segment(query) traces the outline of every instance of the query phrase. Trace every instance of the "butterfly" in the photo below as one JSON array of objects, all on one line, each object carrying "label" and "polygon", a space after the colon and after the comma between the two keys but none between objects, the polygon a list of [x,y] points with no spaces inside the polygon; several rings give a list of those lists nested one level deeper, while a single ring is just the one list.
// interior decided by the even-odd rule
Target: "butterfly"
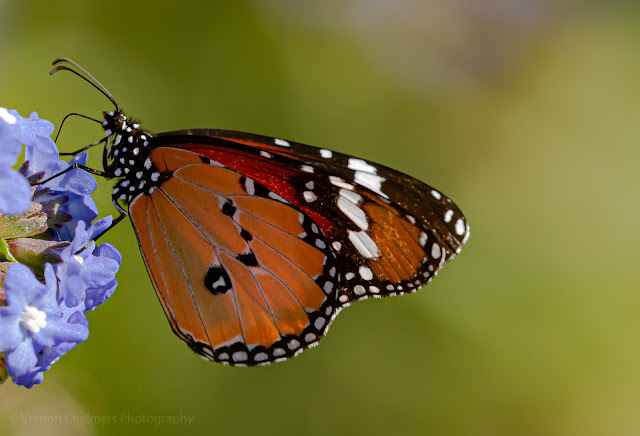
[{"label": "butterfly", "polygon": [[414,178],[380,164],[329,150],[271,137],[220,129],[194,129],[152,134],[124,114],[108,90],[78,64],[66,58],[55,59],[52,74],[61,70],[71,71],[103,93],[115,106],[101,122],[106,137],[75,153],[104,142],[102,171],[90,171],[116,181],[112,201],[121,214],[112,225],[129,215],[151,281],[174,333],[203,358],[233,366],[255,366],[285,360],[319,343],[340,310],[367,297],[379,298],[414,292],[432,280],[444,264],[456,256],[469,237],[469,225],[459,208],[446,195]]}]

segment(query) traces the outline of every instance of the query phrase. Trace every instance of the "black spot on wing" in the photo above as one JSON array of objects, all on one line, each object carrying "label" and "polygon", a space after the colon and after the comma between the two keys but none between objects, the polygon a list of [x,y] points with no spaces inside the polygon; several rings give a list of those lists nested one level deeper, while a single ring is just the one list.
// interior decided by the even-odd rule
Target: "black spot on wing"
[{"label": "black spot on wing", "polygon": [[240,236],[246,241],[250,241],[252,240],[252,236],[247,230],[243,228],[240,233]]},{"label": "black spot on wing", "polygon": [[231,217],[235,214],[236,210],[236,208],[230,201],[226,201],[221,210],[223,214],[228,216]]},{"label": "black spot on wing", "polygon": [[220,265],[215,266],[211,266],[208,270],[204,278],[204,283],[206,288],[214,295],[225,294],[231,287],[231,281],[225,269]]},{"label": "black spot on wing", "polygon": [[250,253],[242,253],[238,254],[237,259],[247,266],[257,266],[259,265],[254,253],[252,252],[248,252]]}]

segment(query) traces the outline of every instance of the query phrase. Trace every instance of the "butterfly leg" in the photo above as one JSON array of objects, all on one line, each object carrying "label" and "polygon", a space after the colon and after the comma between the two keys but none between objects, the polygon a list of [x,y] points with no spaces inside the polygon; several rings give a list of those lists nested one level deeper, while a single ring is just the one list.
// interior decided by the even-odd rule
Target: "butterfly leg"
[{"label": "butterfly leg", "polygon": [[46,183],[58,177],[63,175],[68,172],[75,169],[83,169],[91,174],[103,177],[108,179],[112,176],[103,171],[84,166],[76,163],[75,163],[66,169],[52,176],[47,179],[37,183],[37,184],[41,185]]},{"label": "butterfly leg", "polygon": [[[113,203],[114,207],[118,210],[119,214],[119,216],[115,219],[113,221],[109,227],[108,227],[101,233],[95,237],[87,245],[92,242],[96,241],[119,223],[126,217],[128,216],[128,214],[114,199]],[[84,246],[83,249],[85,248]]]},{"label": "butterfly leg", "polygon": [[75,156],[100,144],[106,141],[107,141],[108,137],[105,137],[80,149],[73,152],[59,153],[60,156]]},{"label": "butterfly leg", "polygon": [[113,228],[125,218],[129,214],[115,201],[112,202],[119,213],[119,216],[114,220],[112,222],[105,230],[86,243],[82,248],[74,254],[77,254],[83,251],[90,245],[95,242]]}]

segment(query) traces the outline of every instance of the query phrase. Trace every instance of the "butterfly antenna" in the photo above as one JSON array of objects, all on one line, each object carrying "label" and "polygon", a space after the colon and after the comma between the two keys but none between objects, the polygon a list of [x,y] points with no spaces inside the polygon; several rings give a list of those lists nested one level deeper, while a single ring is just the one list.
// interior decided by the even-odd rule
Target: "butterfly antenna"
[{"label": "butterfly antenna", "polygon": [[62,128],[65,122],[69,117],[74,116],[78,116],[95,122],[102,125],[101,121],[85,115],[77,113],[69,113],[69,114],[65,116],[60,124],[57,135],[53,141],[57,143],[58,138],[60,134]]},{"label": "butterfly antenna", "polygon": [[98,90],[114,104],[116,111],[120,112],[120,108],[114,97],[111,94],[100,82],[82,67],[78,64],[70,59],[62,57],[55,59],[52,63],[53,66],[63,62],[67,62],[82,72],[80,73],[73,69],[63,65],[58,65],[49,72],[52,75],[59,71],[64,70],[69,71],[81,78]]}]

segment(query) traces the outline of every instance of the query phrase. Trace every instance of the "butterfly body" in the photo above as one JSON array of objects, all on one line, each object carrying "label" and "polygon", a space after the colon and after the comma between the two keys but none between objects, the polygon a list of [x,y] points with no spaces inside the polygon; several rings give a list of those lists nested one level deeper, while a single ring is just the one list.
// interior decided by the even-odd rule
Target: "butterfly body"
[{"label": "butterfly body", "polygon": [[105,137],[77,152],[105,142],[102,171],[86,169],[116,181],[111,199],[122,215],[113,222],[119,222],[128,211],[149,276],[174,333],[203,358],[234,366],[258,366],[287,359],[318,343],[342,308],[369,297],[378,298],[411,293],[432,280],[444,264],[454,258],[469,237],[469,225],[458,207],[445,195],[414,178],[390,168],[352,156],[276,138],[226,130],[196,129],[152,134],[142,128],[139,123],[126,117],[109,91],[77,63],[61,57],[54,64],[68,63],[81,72],[61,64],[51,71],[69,70],[91,84],[113,103],[116,111],[102,113]]}]

